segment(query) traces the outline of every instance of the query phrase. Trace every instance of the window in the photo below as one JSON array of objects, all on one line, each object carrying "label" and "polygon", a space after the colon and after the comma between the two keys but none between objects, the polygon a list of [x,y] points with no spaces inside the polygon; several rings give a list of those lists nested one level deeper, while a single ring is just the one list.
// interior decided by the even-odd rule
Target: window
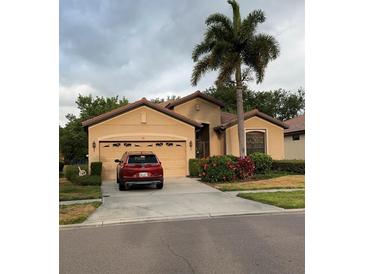
[{"label": "window", "polygon": [[157,159],[155,155],[130,155],[128,161],[129,164],[143,164],[158,163]]},{"label": "window", "polygon": [[255,152],[260,152],[264,153],[266,152],[265,145],[265,134],[264,132],[256,131],[246,132],[246,142],[247,148],[246,146],[247,154],[247,155],[251,154]]},{"label": "window", "polygon": [[300,140],[300,135],[298,134],[294,134],[296,135],[292,135],[292,140],[295,141]]}]

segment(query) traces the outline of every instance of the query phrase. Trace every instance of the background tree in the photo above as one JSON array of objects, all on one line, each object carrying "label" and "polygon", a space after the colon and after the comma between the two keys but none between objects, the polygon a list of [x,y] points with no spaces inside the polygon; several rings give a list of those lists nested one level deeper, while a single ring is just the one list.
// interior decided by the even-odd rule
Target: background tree
[{"label": "background tree", "polygon": [[112,97],[97,97],[93,98],[92,95],[84,96],[79,94],[76,102],[75,102],[80,112],[79,117],[77,117],[73,114],[67,114],[66,117],[68,121],[64,127],[59,126],[59,148],[64,158],[65,164],[74,163],[80,163],[87,160],[86,156],[88,152],[87,149],[87,133],[81,125],[81,122],[87,119],[101,114],[121,106],[128,104],[128,100],[124,97],[120,100],[118,96]]},{"label": "background tree", "polygon": [[[252,79],[251,73],[255,74],[257,83],[262,82],[267,65],[269,61],[276,59],[279,54],[279,48],[278,43],[275,38],[269,35],[256,33],[257,26],[265,21],[265,16],[262,10],[256,10],[248,14],[248,16],[241,21],[239,6],[235,0],[229,0],[228,3],[232,6],[233,14],[233,20],[223,14],[217,13],[210,15],[206,20],[207,29],[204,36],[204,40],[193,49],[192,58],[195,63],[191,80],[193,86],[197,85],[197,83],[206,72],[213,70],[218,70],[218,77],[216,82],[219,86],[229,82],[234,84],[236,88],[236,96],[238,124],[238,136],[240,152],[241,157],[246,154],[245,147],[244,115],[242,94],[247,82]],[[235,82],[231,81],[234,74]]]},{"label": "background tree", "polygon": [[170,96],[167,96],[165,100],[165,98],[159,98],[159,97],[149,100],[152,102],[157,104],[160,103],[171,100],[176,100],[182,98],[179,96],[174,95]]},{"label": "background tree", "polygon": [[[243,99],[244,111],[248,111],[257,108],[261,111],[269,115],[282,120],[290,119],[305,112],[305,92],[303,88],[299,88],[296,92],[289,91],[284,89],[279,89],[271,91],[254,91],[247,89],[245,91],[245,95]],[[236,113],[236,93],[235,88],[232,84],[219,87],[214,86],[207,89],[204,93],[225,102],[225,106],[224,110],[231,113]]]}]

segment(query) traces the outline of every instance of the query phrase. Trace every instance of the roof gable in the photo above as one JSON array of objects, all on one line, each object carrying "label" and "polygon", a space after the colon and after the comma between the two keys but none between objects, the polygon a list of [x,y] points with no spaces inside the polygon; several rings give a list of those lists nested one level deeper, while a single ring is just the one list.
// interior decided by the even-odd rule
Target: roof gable
[{"label": "roof gable", "polygon": [[211,96],[207,95],[203,93],[198,90],[198,91],[186,96],[179,99],[177,99],[165,105],[165,107],[171,109],[178,105],[179,105],[194,99],[197,98],[201,98],[212,103],[217,105],[221,107],[225,107],[224,103],[217,99]]},{"label": "roof gable", "polygon": [[115,109],[84,121],[82,123],[82,127],[87,127],[107,120],[137,108],[141,106],[146,106],[163,113],[176,119],[196,127],[202,127],[201,124],[186,117],[182,115],[168,109],[160,106],[149,101],[145,98],[143,98],[135,102]]}]

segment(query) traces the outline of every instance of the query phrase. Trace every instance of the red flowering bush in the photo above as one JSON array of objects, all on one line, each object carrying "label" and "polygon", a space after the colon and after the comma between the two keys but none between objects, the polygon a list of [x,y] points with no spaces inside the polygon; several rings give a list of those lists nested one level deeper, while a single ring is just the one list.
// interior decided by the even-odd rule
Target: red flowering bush
[{"label": "red flowering bush", "polygon": [[200,161],[201,166],[200,170],[201,170],[200,176],[203,181],[215,183],[220,182],[227,182],[239,179],[240,180],[244,180],[250,177],[254,174],[255,167],[252,161],[249,157],[240,158],[230,155],[226,155],[222,156],[214,156],[204,159]]},{"label": "red flowering bush", "polygon": [[234,166],[235,166],[234,160],[229,156],[213,156],[208,158],[201,161],[201,171],[202,169],[201,177],[203,181],[215,183],[218,182],[223,182],[230,181],[234,180],[235,176]]},{"label": "red flowering bush", "polygon": [[236,175],[237,179],[245,180],[253,176],[255,171],[255,166],[252,160],[249,156],[245,156],[245,157],[238,158],[238,159],[235,165],[236,169]]}]

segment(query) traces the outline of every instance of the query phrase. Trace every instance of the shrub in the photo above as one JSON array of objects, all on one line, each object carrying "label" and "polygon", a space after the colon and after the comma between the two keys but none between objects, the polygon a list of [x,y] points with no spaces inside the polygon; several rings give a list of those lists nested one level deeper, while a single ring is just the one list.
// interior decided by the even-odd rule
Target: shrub
[{"label": "shrub", "polygon": [[96,175],[101,176],[102,170],[102,162],[92,162],[90,167],[91,171],[91,175]]},{"label": "shrub", "polygon": [[294,173],[305,174],[305,161],[303,160],[274,160],[272,164],[272,170],[281,171],[292,172]]},{"label": "shrub", "polygon": [[64,164],[65,163],[60,161],[59,164],[59,172],[62,172],[63,170]]},{"label": "shrub", "polygon": [[255,171],[255,166],[252,160],[249,156],[245,156],[247,157],[239,158],[238,159],[235,165],[235,170],[236,176],[238,179],[245,180],[253,176]]},{"label": "shrub", "polygon": [[235,177],[235,164],[232,160],[232,158],[225,155],[223,156],[213,156],[206,159],[206,161],[201,162],[202,168],[202,180],[208,182],[216,183],[217,182],[232,181]]},{"label": "shrub", "polygon": [[270,155],[265,154],[265,153],[256,152],[251,154],[250,153],[250,158],[251,158],[255,166],[255,170],[257,174],[258,173],[262,174],[267,172],[270,171],[272,164],[273,161]]},{"label": "shrub", "polygon": [[[64,174],[67,179],[70,180],[73,178],[71,177],[79,177],[78,173],[79,175],[78,165],[65,165],[64,170]],[[88,171],[88,166],[86,165],[79,165],[82,170],[84,170]]]},{"label": "shrub", "polygon": [[201,172],[200,159],[189,159],[189,172],[190,176],[194,177],[198,177]]},{"label": "shrub", "polygon": [[85,186],[86,185],[101,185],[101,176],[95,175],[88,175],[84,176],[75,176],[71,178],[72,183],[79,185]]}]

